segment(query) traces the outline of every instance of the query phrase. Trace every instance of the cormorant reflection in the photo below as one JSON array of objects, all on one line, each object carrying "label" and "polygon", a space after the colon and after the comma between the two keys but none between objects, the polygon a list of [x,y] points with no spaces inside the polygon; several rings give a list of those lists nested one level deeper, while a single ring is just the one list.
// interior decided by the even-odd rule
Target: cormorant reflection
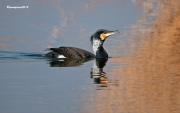
[{"label": "cormorant reflection", "polygon": [[97,84],[106,84],[108,82],[107,79],[106,74],[103,70],[104,66],[105,66],[107,61],[109,60],[107,59],[98,59],[98,58],[94,60],[94,64],[91,70],[91,78],[95,79],[94,80],[94,83]]},{"label": "cormorant reflection", "polygon": [[[94,58],[94,63],[90,73],[91,73],[91,78],[94,79],[94,83],[97,84],[101,84],[101,87],[107,87],[107,81],[108,83],[107,79],[106,74],[103,70],[104,66],[105,66],[107,61],[109,60],[107,59],[102,59],[96,58],[95,60]],[[50,67],[68,67],[79,66],[86,62],[90,61],[91,60],[93,59],[57,59],[59,60],[55,59],[50,62]]]},{"label": "cormorant reflection", "polygon": [[53,60],[50,62],[50,67],[70,67],[79,66],[83,64],[85,62],[87,62],[91,60],[89,59],[60,59],[56,60],[57,59]]}]

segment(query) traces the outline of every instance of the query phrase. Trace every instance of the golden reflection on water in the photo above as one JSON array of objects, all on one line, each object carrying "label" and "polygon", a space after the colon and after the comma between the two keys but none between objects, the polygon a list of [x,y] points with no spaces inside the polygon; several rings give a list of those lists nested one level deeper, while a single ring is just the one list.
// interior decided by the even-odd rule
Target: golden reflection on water
[{"label": "golden reflection on water", "polygon": [[[166,1],[164,0],[147,0],[145,3],[140,0],[132,0],[141,5],[145,12],[139,22],[137,22],[137,25],[133,26],[132,34],[135,36],[134,40],[142,40],[137,42],[134,42],[133,47],[141,48],[133,51],[129,58],[112,58],[109,62],[117,64],[123,63],[128,64],[126,67],[120,67],[116,66],[109,72],[107,72],[109,76],[108,76],[112,81],[116,81],[116,85],[110,85],[106,88],[110,90],[98,90],[90,96],[88,105],[82,108],[82,112],[89,112],[112,113],[180,113],[180,15],[180,2],[177,0]],[[154,8],[153,4],[156,2],[158,7],[150,12],[149,10]],[[147,21],[148,18],[153,18],[152,22]]]}]

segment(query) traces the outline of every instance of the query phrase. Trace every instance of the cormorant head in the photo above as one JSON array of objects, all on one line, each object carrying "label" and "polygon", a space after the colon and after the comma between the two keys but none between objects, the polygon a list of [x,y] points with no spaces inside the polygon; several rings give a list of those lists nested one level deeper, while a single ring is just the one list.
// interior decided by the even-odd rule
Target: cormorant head
[{"label": "cormorant head", "polygon": [[93,40],[100,40],[98,41],[104,42],[106,38],[114,34],[119,33],[119,30],[109,31],[110,30],[100,29],[96,31],[91,37],[91,43],[93,43]]},{"label": "cormorant head", "polygon": [[100,51],[99,52],[101,53],[98,54],[99,56],[102,55],[102,57],[107,57],[108,56],[106,52],[104,52],[106,51],[101,49],[103,49],[103,43],[106,39],[108,37],[114,34],[119,33],[119,30],[109,31],[110,30],[100,29],[96,31],[91,37],[91,43],[93,47],[93,50],[97,58],[97,54],[98,50],[102,50]]}]

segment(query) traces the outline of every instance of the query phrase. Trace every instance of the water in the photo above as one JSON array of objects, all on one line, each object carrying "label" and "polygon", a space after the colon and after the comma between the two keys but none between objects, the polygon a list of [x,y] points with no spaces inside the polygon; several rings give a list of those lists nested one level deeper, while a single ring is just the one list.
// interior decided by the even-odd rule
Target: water
[{"label": "water", "polygon": [[41,61],[34,60],[30,61],[26,60],[25,61],[21,61],[6,63],[1,64],[1,75],[1,111],[4,112],[57,112],[61,111],[66,112],[77,112],[78,108],[82,105],[81,100],[77,100],[87,91],[83,91],[83,87],[85,87],[93,81],[89,80],[90,76],[89,74],[90,70],[88,67],[91,64],[87,64],[83,69],[79,68],[70,68],[72,67],[66,68],[50,68],[50,61],[45,61],[39,60]]},{"label": "water", "polygon": [[[103,88],[107,88],[107,80],[99,80],[102,78],[109,78],[106,74],[101,75],[98,73],[104,72],[103,69],[108,71],[105,67],[107,61],[101,61],[101,59],[88,60],[82,59],[51,59],[32,53],[31,54],[27,53],[9,52],[1,51],[0,68],[2,69],[1,72],[0,81],[1,91],[0,95],[1,99],[1,105],[0,103],[2,113],[3,112],[57,112],[61,111],[69,113],[72,112],[80,112],[83,105],[89,101],[85,99],[84,100],[84,96],[92,94],[97,90],[101,90]],[[97,68],[100,64],[101,68]],[[111,67],[110,65],[106,68]]]},{"label": "water", "polygon": [[[180,65],[179,54],[180,56],[179,31],[180,20],[179,13],[179,1],[175,0],[168,1],[158,0],[151,0],[147,1],[141,0],[94,0],[74,1],[52,0],[54,1],[40,0],[33,1],[25,0],[19,0],[15,1],[7,0],[3,0],[0,4],[0,73],[0,112],[5,113],[41,113],[94,113],[98,112],[103,113],[180,113],[180,89],[179,85]],[[81,48],[92,52],[92,48],[90,42],[90,37],[97,29],[120,30],[120,34],[113,35],[106,40],[104,44],[105,49],[110,57],[107,61],[100,59],[51,59],[42,56],[49,51],[43,51],[49,47],[69,46]],[[7,7],[18,6],[29,6],[28,8],[18,9],[7,8]]]}]

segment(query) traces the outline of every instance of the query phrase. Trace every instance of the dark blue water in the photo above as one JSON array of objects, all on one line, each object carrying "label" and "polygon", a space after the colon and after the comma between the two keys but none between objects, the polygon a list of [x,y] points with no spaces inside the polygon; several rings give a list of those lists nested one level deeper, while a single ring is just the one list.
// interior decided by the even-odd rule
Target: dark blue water
[{"label": "dark blue water", "polygon": [[[28,113],[37,112],[53,112],[73,113],[81,112],[85,106],[88,102],[88,97],[90,100],[92,94],[98,90],[102,90],[104,89],[109,90],[110,88],[107,84],[114,84],[114,80],[108,83],[108,77],[111,77],[106,72],[111,70],[109,68],[116,66],[113,62],[111,62],[112,58],[109,58],[110,62],[106,61],[98,61],[95,59],[88,60],[82,59],[52,59],[44,57],[43,54],[35,53],[10,52],[1,51],[0,54],[0,66],[1,70],[0,83],[0,96],[1,102],[0,104],[1,112],[17,113],[30,112]],[[97,63],[101,64],[101,68],[97,68]],[[117,64],[123,66],[123,64]],[[103,74],[99,74],[102,72]]]},{"label": "dark blue water", "polygon": [[[1,91],[0,95],[1,101],[0,105],[1,109],[1,112],[15,112],[19,113],[26,112],[32,113],[33,112],[60,112],[62,111],[67,113],[74,112],[78,112],[83,104],[81,98],[84,94],[93,91],[86,91],[86,87],[93,84],[93,80],[90,79],[90,67],[92,66],[92,62],[89,62],[79,67],[54,67],[50,68],[50,64],[52,61],[42,57],[29,56],[27,53],[3,52],[1,52],[0,65],[1,70],[0,83],[0,87]],[[58,61],[61,62],[63,61]]]}]

